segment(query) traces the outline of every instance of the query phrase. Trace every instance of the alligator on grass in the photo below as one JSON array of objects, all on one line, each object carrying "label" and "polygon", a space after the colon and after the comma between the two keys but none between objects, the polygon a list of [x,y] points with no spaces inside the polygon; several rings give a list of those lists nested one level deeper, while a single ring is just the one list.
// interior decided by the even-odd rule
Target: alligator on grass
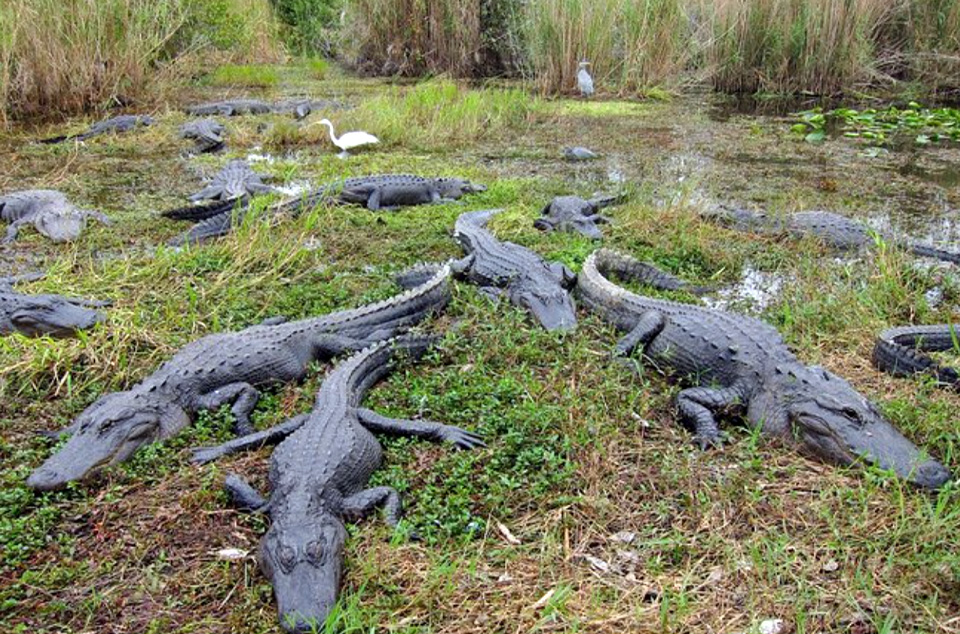
[{"label": "alligator on grass", "polygon": [[[857,221],[833,212],[819,210],[791,213],[779,218],[742,208],[717,207],[704,215],[709,218],[716,220],[734,229],[747,232],[785,234],[800,237],[811,236],[830,248],[842,251],[857,250],[875,245],[877,233],[867,226]],[[960,253],[948,251],[892,236],[880,235],[881,240],[917,255],[960,264]]]},{"label": "alligator on grass", "polygon": [[93,309],[108,306],[111,302],[62,297],[55,294],[44,294],[34,295],[18,293],[12,288],[15,283],[34,281],[44,276],[31,274],[16,277],[0,278],[0,335],[18,333],[30,337],[50,336],[59,338],[75,336],[80,331],[89,329],[105,320],[105,315]]},{"label": "alligator on grass", "polygon": [[98,122],[94,124],[84,132],[78,134],[53,137],[41,140],[40,143],[54,144],[72,140],[81,141],[107,133],[125,133],[138,127],[151,125],[155,122],[151,116],[131,115],[122,115]]},{"label": "alligator on grass", "polygon": [[[404,174],[388,174],[356,177],[327,184],[315,189],[308,193],[272,206],[268,213],[295,215],[321,204],[360,204],[372,210],[395,209],[399,207],[446,202],[456,200],[466,194],[485,191],[486,187],[463,179],[450,177],[427,177]],[[190,243],[197,243],[227,234],[242,222],[250,202],[243,198],[237,203],[230,201],[213,203],[209,205],[184,207],[163,212],[164,217],[198,221],[196,225],[170,242],[174,246]]]},{"label": "alligator on grass", "polygon": [[[573,331],[576,327],[575,308],[568,289],[573,287],[576,277],[570,269],[557,262],[546,263],[542,257],[529,249],[511,242],[500,241],[485,228],[488,221],[502,209],[491,209],[464,213],[456,220],[454,236],[467,255],[463,259],[454,261],[449,264],[454,275],[479,286],[482,292],[495,299],[504,296],[513,304],[529,312],[548,331]],[[424,263],[400,275],[399,283],[407,287],[420,282],[435,271],[438,265]]]},{"label": "alligator on grass", "polygon": [[394,368],[400,356],[419,360],[435,339],[431,337],[406,336],[373,345],[338,364],[326,378],[318,392],[312,412],[291,419],[272,428],[214,447],[195,450],[195,462],[207,462],[223,455],[279,442],[270,459],[269,481],[271,493],[268,501],[237,475],[229,474],[224,485],[237,507],[268,514],[272,523],[259,544],[260,567],[273,586],[282,627],[289,632],[303,633],[320,631],[338,597],[341,583],[346,532],[344,522],[363,518],[382,507],[389,525],[396,528],[402,507],[398,491],[386,486],[366,487],[371,476],[382,462],[382,449],[373,432],[401,436],[412,436],[469,449],[485,446],[478,435],[460,428],[435,422],[387,418],[361,406],[365,393]]},{"label": "alligator on grass", "polygon": [[960,349],[960,324],[939,324],[923,326],[909,326],[890,328],[881,333],[876,341],[873,353],[873,361],[877,368],[892,375],[903,377],[918,374],[926,374],[932,376],[940,383],[960,389],[960,372],[953,368],[942,365],[922,352],[938,352]]},{"label": "alligator on grass", "polygon": [[32,224],[38,232],[55,242],[71,241],[79,237],[86,225],[86,219],[91,218],[107,225],[111,224],[110,220],[100,212],[79,209],[69,202],[65,195],[55,190],[22,190],[0,196],[0,220],[9,223],[6,234],[1,242],[10,242],[16,239],[22,226]]},{"label": "alligator on grass", "polygon": [[310,115],[313,111],[339,108],[343,106],[336,102],[304,98],[300,99],[291,99],[271,104],[260,100],[250,99],[239,99],[210,102],[187,107],[185,111],[189,114],[197,116],[208,116],[212,115],[231,116],[274,113],[283,114],[291,114],[297,119],[302,119]]},{"label": "alligator on grass", "polygon": [[602,239],[603,235],[599,225],[609,223],[609,219],[599,213],[599,209],[622,202],[623,198],[619,196],[610,196],[598,197],[587,200],[576,196],[561,196],[555,198],[541,210],[541,217],[534,221],[534,227],[542,231],[561,231],[580,234],[592,239]]},{"label": "alligator on grass", "polygon": [[846,381],[820,367],[803,365],[790,351],[775,328],[762,321],[741,315],[638,295],[614,284],[606,276],[610,274],[641,281],[648,279],[651,267],[625,255],[602,249],[589,256],[578,278],[578,295],[584,305],[627,334],[616,346],[616,355],[627,356],[637,349],[660,367],[668,368],[688,386],[678,394],[677,403],[682,421],[694,429],[696,439],[702,448],[722,444],[717,418],[724,414],[743,414],[751,426],[825,462],[846,465],[863,462],[887,469],[921,487],[937,489],[952,477],[942,464],[925,456],[879,413],[878,409]]},{"label": "alligator on grass", "polygon": [[[230,161],[217,173],[206,187],[188,197],[189,201],[198,202],[203,200],[226,201],[233,201],[258,194],[275,192],[276,190],[263,182],[263,177],[252,168],[246,160],[236,159]],[[189,214],[186,219],[173,213],[180,210],[173,210],[162,215],[174,219],[181,219],[202,220],[195,214]],[[190,211],[191,207],[187,207],[181,210]]]},{"label": "alligator on grass", "polygon": [[182,125],[179,130],[181,138],[190,139],[194,141],[197,152],[202,153],[218,152],[225,147],[224,135],[225,127],[214,119],[206,118],[190,121]]},{"label": "alligator on grass", "polygon": [[140,447],[172,437],[190,424],[194,413],[231,403],[238,434],[251,433],[250,415],[259,398],[258,386],[302,380],[310,364],[384,340],[442,310],[450,299],[446,267],[421,286],[381,302],[306,320],[283,323],[275,319],[240,331],[208,335],[189,344],[147,378],[129,390],[103,396],[81,413],[63,433],[73,434],[65,445],[31,474],[26,483],[34,489],[49,490],[83,478],[102,467],[129,459]]}]

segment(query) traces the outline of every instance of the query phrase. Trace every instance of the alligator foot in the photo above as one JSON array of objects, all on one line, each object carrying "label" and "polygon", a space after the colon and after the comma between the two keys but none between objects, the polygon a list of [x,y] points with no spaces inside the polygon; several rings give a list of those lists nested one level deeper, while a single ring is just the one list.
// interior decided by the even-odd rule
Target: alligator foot
[{"label": "alligator foot", "polygon": [[368,409],[360,408],[357,412],[358,419],[363,425],[372,431],[381,433],[404,436],[414,436],[437,442],[448,442],[460,449],[470,450],[486,446],[481,437],[477,434],[455,426],[429,421],[419,421],[388,418]]},{"label": "alligator foot", "polygon": [[243,478],[235,474],[228,474],[224,483],[224,488],[231,500],[232,505],[241,510],[251,512],[265,511],[268,501],[262,496]]},{"label": "alligator foot", "polygon": [[391,487],[384,486],[367,489],[349,497],[343,499],[342,508],[345,514],[359,519],[367,516],[377,508],[382,506],[385,511],[385,522],[393,528],[397,528],[401,514],[401,504],[400,497],[397,491]]},{"label": "alligator foot", "polygon": [[198,464],[207,463],[227,455],[249,450],[255,450],[267,445],[278,443],[302,426],[309,417],[309,414],[301,414],[266,430],[251,433],[216,446],[192,448],[191,462]]}]

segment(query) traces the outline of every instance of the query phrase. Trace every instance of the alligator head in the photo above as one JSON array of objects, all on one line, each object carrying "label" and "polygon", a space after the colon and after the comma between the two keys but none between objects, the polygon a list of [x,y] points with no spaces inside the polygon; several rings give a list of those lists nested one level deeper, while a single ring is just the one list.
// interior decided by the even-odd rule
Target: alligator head
[{"label": "alligator head", "polygon": [[53,209],[47,210],[38,215],[34,223],[40,233],[55,242],[61,242],[72,241],[79,237],[85,226],[84,216],[71,207],[60,207]]},{"label": "alligator head", "polygon": [[307,520],[291,524],[276,519],[261,540],[259,557],[261,569],[273,586],[281,625],[287,632],[302,633],[320,631],[338,597],[342,574],[343,550],[347,534],[344,526],[338,518],[325,510]]},{"label": "alligator head", "polygon": [[36,490],[51,490],[63,487],[69,482],[83,479],[105,466],[125,461],[141,447],[171,436],[190,423],[186,412],[171,401],[131,391],[107,394],[89,406],[75,421],[75,432],[61,449],[50,457],[28,477],[27,485]]},{"label": "alligator head", "polygon": [[10,321],[17,331],[27,336],[36,337],[42,336],[65,337],[73,336],[77,331],[91,328],[105,319],[104,315],[97,311],[74,304],[65,298],[54,295],[17,295],[17,307],[10,316]]},{"label": "alligator head", "polygon": [[[951,474],[941,463],[927,457],[883,416],[876,407],[843,379],[813,365],[803,371],[781,374],[779,384],[774,389],[790,395],[780,422],[785,433],[805,452],[827,462],[843,465],[866,463],[894,472],[900,477],[922,488],[937,489],[951,479]],[[760,407],[765,398],[761,397],[751,408]],[[768,420],[763,425],[768,426],[774,421]]]},{"label": "alligator head", "polygon": [[458,178],[439,178],[436,182],[436,186],[442,198],[458,198],[466,194],[477,193],[483,192],[487,190],[487,186],[480,184],[474,184],[467,180]]},{"label": "alligator head", "polygon": [[573,301],[570,294],[564,287],[566,275],[558,272],[557,276],[561,277],[557,283],[536,283],[525,277],[520,277],[507,288],[507,296],[512,303],[530,312],[547,331],[572,332],[576,327],[576,313]]}]

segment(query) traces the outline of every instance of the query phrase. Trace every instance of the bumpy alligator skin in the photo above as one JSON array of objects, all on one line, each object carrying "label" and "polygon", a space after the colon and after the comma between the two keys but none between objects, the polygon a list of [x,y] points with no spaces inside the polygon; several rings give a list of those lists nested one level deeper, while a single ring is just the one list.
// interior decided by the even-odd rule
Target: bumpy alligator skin
[{"label": "bumpy alligator skin", "polygon": [[873,353],[873,360],[878,369],[896,376],[908,376],[921,373],[932,375],[941,383],[960,388],[960,372],[953,368],[943,366],[927,355],[923,351],[944,351],[954,349],[960,339],[960,324],[938,324],[925,326],[910,326],[891,328],[881,333],[876,342]]},{"label": "bumpy alligator skin", "polygon": [[[213,178],[209,185],[188,197],[192,201],[210,200],[221,201],[231,201],[262,193],[272,193],[274,189],[264,183],[261,175],[254,171],[246,161],[241,159],[229,161]],[[162,215],[175,219],[197,221],[205,218],[200,214],[190,214],[191,208],[187,207],[177,210],[170,210]]]},{"label": "bumpy alligator skin", "polygon": [[[404,206],[443,202],[458,199],[466,194],[485,191],[486,187],[463,179],[443,177],[435,178],[401,174],[356,177],[324,185],[306,194],[274,205],[270,211],[276,214],[296,214],[322,204],[361,204],[372,210],[391,209]],[[226,234],[243,220],[248,203],[243,199],[236,205],[229,202],[171,210],[162,214],[169,217],[189,218],[203,221],[169,243],[174,246],[190,243],[196,243]]]},{"label": "bumpy alligator skin", "polygon": [[71,204],[63,193],[53,190],[23,190],[0,196],[0,220],[9,223],[6,234],[1,242],[10,242],[16,239],[22,226],[32,224],[38,232],[55,242],[71,241],[79,237],[86,225],[86,219],[91,218],[107,225],[111,224],[109,219],[102,213],[89,210],[81,210]]},{"label": "bumpy alligator skin", "polygon": [[0,278],[0,335],[18,333],[31,337],[49,336],[54,337],[74,337],[78,331],[89,329],[105,320],[105,316],[92,308],[108,306],[109,302],[70,298],[52,294],[31,295],[18,293],[13,288],[13,284],[24,281],[32,281],[41,277],[28,275],[14,278]]},{"label": "bumpy alligator skin", "polygon": [[82,141],[100,135],[108,133],[120,133],[127,132],[141,126],[148,126],[154,124],[154,120],[151,116],[129,115],[121,115],[94,124],[86,131],[81,134],[60,136],[41,140],[41,143],[53,144],[71,140],[77,140]]},{"label": "bumpy alligator skin", "polygon": [[216,120],[207,118],[187,122],[180,127],[180,136],[194,141],[198,152],[203,153],[215,152],[225,148],[225,142],[223,136],[225,132],[224,126]]},{"label": "bumpy alligator skin", "polygon": [[282,323],[273,320],[236,332],[212,334],[190,343],[149,377],[129,390],[105,395],[88,407],[64,432],[73,434],[60,451],[52,456],[30,476],[27,482],[32,488],[44,490],[57,488],[85,477],[102,466],[126,460],[142,446],[172,437],[190,424],[192,416],[199,410],[212,409],[231,403],[238,433],[250,432],[249,417],[259,398],[257,387],[275,383],[301,381],[311,363],[389,338],[444,308],[450,296],[447,280],[449,270],[443,269],[424,285],[379,303],[301,321]]},{"label": "bumpy alligator skin", "polygon": [[[818,210],[792,213],[780,218],[773,218],[765,214],[741,208],[721,208],[705,214],[739,230],[744,231],[774,233],[786,233],[797,237],[812,236],[831,248],[841,250],[854,250],[869,247],[875,243],[874,234],[870,228],[860,222],[832,212]],[[884,241],[909,251],[918,256],[932,258],[960,264],[960,254],[944,250],[891,236],[880,236]]]},{"label": "bumpy alligator skin", "polygon": [[250,114],[263,114],[271,112],[271,105],[263,101],[251,99],[236,99],[205,103],[187,107],[185,111],[189,114],[197,116],[209,116],[213,115],[230,116],[234,116]]},{"label": "bumpy alligator skin", "polygon": [[269,513],[272,524],[260,542],[259,557],[261,568],[274,587],[281,625],[289,632],[305,633],[320,630],[339,595],[346,532],[343,521],[362,518],[383,506],[388,524],[396,526],[402,509],[398,492],[389,487],[366,488],[371,475],[381,465],[382,449],[372,432],[418,437],[437,442],[449,442],[465,450],[483,446],[480,436],[456,427],[427,421],[389,419],[360,406],[366,392],[393,369],[397,356],[422,357],[434,339],[425,337],[403,337],[371,346],[340,363],[322,384],[311,413],[294,418],[275,427],[222,445],[195,451],[195,461],[206,462],[226,454],[281,442],[271,455],[269,478],[271,494],[268,502],[236,474],[227,477],[226,487],[238,507]]},{"label": "bumpy alligator skin", "polygon": [[726,413],[742,413],[750,425],[826,462],[844,465],[863,462],[894,471],[897,475],[925,488],[939,488],[952,477],[943,465],[926,457],[885,419],[875,407],[843,379],[819,367],[803,365],[788,349],[776,329],[764,322],[745,316],[637,295],[612,283],[604,276],[612,272],[626,278],[644,278],[648,267],[628,256],[602,249],[589,256],[578,278],[578,292],[583,304],[627,334],[617,345],[617,354],[628,355],[637,347],[660,367],[668,368],[688,386],[679,393],[677,402],[682,420],[693,428],[701,447],[720,444],[721,438],[716,416]]},{"label": "bumpy alligator skin", "polygon": [[622,202],[622,198],[614,196],[600,197],[587,200],[576,196],[562,196],[555,198],[541,210],[541,217],[534,222],[534,227],[542,231],[551,231],[555,230],[581,234],[592,239],[602,239],[603,235],[599,225],[609,223],[609,219],[599,213],[599,209]]}]

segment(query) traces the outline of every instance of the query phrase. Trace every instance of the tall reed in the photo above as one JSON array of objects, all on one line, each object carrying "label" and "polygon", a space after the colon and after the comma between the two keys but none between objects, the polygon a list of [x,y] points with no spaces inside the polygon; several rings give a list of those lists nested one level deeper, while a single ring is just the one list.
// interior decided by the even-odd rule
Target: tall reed
[{"label": "tall reed", "polygon": [[910,70],[910,78],[935,93],[944,90],[960,90],[960,0],[908,0],[905,23],[908,31],[908,63]]}]

